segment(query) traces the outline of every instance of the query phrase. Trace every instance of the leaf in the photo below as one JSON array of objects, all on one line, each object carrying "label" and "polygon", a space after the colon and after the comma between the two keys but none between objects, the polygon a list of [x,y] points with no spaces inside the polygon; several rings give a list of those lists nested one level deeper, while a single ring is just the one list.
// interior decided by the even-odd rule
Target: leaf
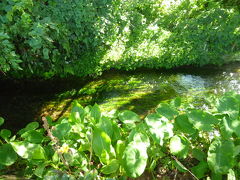
[{"label": "leaf", "polygon": [[43,58],[45,59],[49,59],[49,49],[45,48],[43,48]]},{"label": "leaf", "polygon": [[199,164],[191,168],[192,173],[198,178],[200,179],[204,177],[205,177],[205,175],[208,171],[208,166],[207,162],[201,161]]},{"label": "leaf", "polygon": [[145,133],[141,132],[139,132],[135,129],[133,129],[130,134],[128,140],[129,138],[129,142],[135,141],[133,142],[141,144],[141,146],[145,146],[147,149],[150,145],[150,141],[148,137]]},{"label": "leaf", "polygon": [[231,137],[233,132],[234,133],[239,137],[240,137],[240,121],[236,119],[233,119],[229,117],[223,117],[221,129],[221,132],[222,136],[226,138],[226,139]]},{"label": "leaf", "polygon": [[54,129],[52,131],[53,136],[57,137],[58,139],[63,140],[64,138],[64,137],[68,136],[69,133],[71,129],[71,125],[68,123],[64,123],[56,125]]},{"label": "leaf", "polygon": [[102,167],[101,172],[104,174],[111,174],[117,172],[119,168],[119,164],[120,165],[118,160],[114,159],[109,163],[109,164]]},{"label": "leaf", "polygon": [[144,171],[146,167],[148,157],[146,151],[147,151],[146,147],[142,147],[135,143],[136,142],[132,142],[128,144],[123,154],[123,159],[122,164],[124,169],[129,177],[134,178],[139,177]]},{"label": "leaf", "polygon": [[35,169],[34,173],[37,177],[42,178],[43,173],[46,165],[45,164],[42,164],[38,165],[39,166]]},{"label": "leaf", "polygon": [[207,157],[206,153],[205,153],[198,149],[193,149],[192,152],[192,156],[199,161],[205,161]]},{"label": "leaf", "polygon": [[181,106],[181,98],[180,97],[176,97],[172,102],[172,103],[175,107],[176,108]]},{"label": "leaf", "polygon": [[175,167],[181,172],[187,172],[188,170],[180,161],[176,160],[173,161]]},{"label": "leaf", "polygon": [[178,115],[178,112],[167,104],[163,103],[156,109],[156,111],[157,113],[169,119],[170,120],[174,119],[174,117]]},{"label": "leaf", "polygon": [[97,122],[100,120],[101,116],[101,112],[99,106],[97,104],[93,104],[95,105],[93,106],[90,113],[91,115],[96,121]]},{"label": "leaf", "polygon": [[22,134],[21,137],[25,139],[26,140],[31,143],[35,143],[38,144],[42,142],[44,137],[43,137],[42,133],[39,132],[35,130],[30,130],[32,131],[28,131]]},{"label": "leaf", "polygon": [[38,128],[39,127],[39,123],[37,122],[32,122],[28,124],[27,125],[25,128],[27,131],[34,130]]},{"label": "leaf", "polygon": [[9,166],[13,164],[17,159],[17,155],[10,144],[4,144],[0,146],[0,164],[7,166]]},{"label": "leaf", "polygon": [[113,131],[112,122],[109,118],[105,117],[102,117],[99,121],[99,123],[97,125],[98,128],[102,130],[106,133],[107,133],[110,138],[112,138],[113,134]]},{"label": "leaf", "polygon": [[177,116],[175,120],[175,124],[174,124],[177,128],[178,129],[184,133],[191,134],[192,134],[196,133],[196,129],[193,126],[189,121],[188,116],[186,114],[182,114],[182,115]]},{"label": "leaf", "polygon": [[12,142],[10,143],[12,146],[15,152],[21,157],[25,159],[45,159],[45,152],[41,145],[38,144],[34,144],[26,142],[20,141],[22,142]]},{"label": "leaf", "polygon": [[109,136],[102,130],[98,128],[95,128],[93,132],[93,142],[92,146],[93,150],[98,157],[101,157],[102,154],[105,149],[109,154],[110,152],[111,140]]},{"label": "leaf", "polygon": [[4,122],[4,120],[1,116],[0,119],[0,127]]},{"label": "leaf", "polygon": [[187,154],[188,154],[189,148],[190,146],[188,141],[183,137],[175,135],[175,136],[172,137],[170,141],[170,146],[169,144],[170,152],[174,155],[176,155],[181,158],[186,158]]},{"label": "leaf", "polygon": [[147,125],[150,132],[150,134],[154,141],[158,144],[163,145],[164,139],[167,139],[172,137],[173,135],[173,127],[172,123],[170,123],[161,117],[157,114],[149,114],[145,119],[145,121]]},{"label": "leaf", "polygon": [[78,103],[75,101],[73,104],[73,106],[71,110],[71,112],[70,119],[73,121],[71,122],[80,123],[84,120],[85,114],[84,108]]},{"label": "leaf", "polygon": [[237,180],[235,173],[232,169],[230,169],[227,176],[227,180]]},{"label": "leaf", "polygon": [[6,140],[11,137],[11,131],[7,129],[2,129],[0,132],[0,136],[4,139]]},{"label": "leaf", "polygon": [[239,104],[238,100],[233,97],[229,96],[224,96],[219,100],[217,108],[219,112],[224,114],[228,114],[230,118],[235,119],[237,119],[239,114]]},{"label": "leaf", "polygon": [[131,111],[127,110],[125,111],[124,111],[118,114],[120,120],[130,128],[134,128],[135,127],[135,123],[138,122],[140,122],[141,121],[139,117],[136,113],[135,113]]},{"label": "leaf", "polygon": [[192,110],[188,115],[189,120],[193,125],[196,129],[209,132],[210,130],[211,132],[213,128],[212,127],[213,125],[218,123],[218,121],[215,117],[208,113],[204,112],[201,110]]},{"label": "leaf", "polygon": [[234,166],[234,145],[232,141],[228,140],[219,140],[219,139],[212,142],[209,148],[207,160],[209,166],[212,171],[217,174],[227,174],[230,169]]}]

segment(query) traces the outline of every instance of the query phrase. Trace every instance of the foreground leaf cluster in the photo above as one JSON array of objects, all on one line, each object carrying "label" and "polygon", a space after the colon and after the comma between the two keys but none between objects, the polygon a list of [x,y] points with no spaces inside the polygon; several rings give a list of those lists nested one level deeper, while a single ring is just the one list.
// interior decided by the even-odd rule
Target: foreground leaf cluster
[{"label": "foreground leaf cluster", "polygon": [[[240,94],[227,93],[216,102],[213,102],[211,110],[187,108],[181,102],[181,98],[176,98],[169,104],[162,103],[157,107],[155,112],[146,116],[142,121],[137,114],[128,110],[117,113],[112,117],[104,116],[99,109],[98,105],[83,107],[75,101],[69,118],[64,117],[54,123],[50,117],[43,118],[44,123],[43,128],[39,127],[39,123],[35,122],[28,124],[25,128],[20,130],[16,135],[12,135],[10,130],[4,129],[0,130],[0,169],[4,172],[16,165],[21,166],[21,170],[24,176],[33,178],[58,179],[96,179],[115,178],[125,179],[128,177],[135,178],[139,177],[146,171],[152,172],[153,177],[157,175],[157,169],[164,168],[168,171],[178,170],[181,173],[189,173],[194,179],[219,179],[223,178],[234,179],[238,179],[240,176],[239,162],[240,158],[240,136],[239,132],[240,126]],[[0,125],[4,123],[4,119],[0,117]]]}]

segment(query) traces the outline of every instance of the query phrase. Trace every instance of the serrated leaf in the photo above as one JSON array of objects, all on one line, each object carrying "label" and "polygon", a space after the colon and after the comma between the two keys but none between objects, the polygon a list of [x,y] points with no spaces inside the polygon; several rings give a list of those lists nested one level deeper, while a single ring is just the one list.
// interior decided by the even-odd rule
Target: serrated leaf
[{"label": "serrated leaf", "polygon": [[160,104],[158,108],[156,110],[157,113],[169,119],[169,120],[173,120],[176,115],[177,117],[178,113],[178,112],[169,105],[164,103]]},{"label": "serrated leaf", "polygon": [[147,155],[147,149],[143,147],[139,146],[139,144],[135,144],[135,142],[132,142],[128,144],[123,154],[123,159],[122,164],[124,169],[129,177],[134,178],[139,177],[144,171],[146,167],[147,163],[148,156]]},{"label": "serrated leaf", "polygon": [[190,134],[194,134],[196,131],[196,130],[193,126],[189,121],[188,116],[186,114],[182,114],[182,115],[177,116],[175,120],[175,124],[174,124],[177,128],[178,129],[184,133]]},{"label": "serrated leaf", "polygon": [[209,166],[211,170],[215,172],[217,174],[226,174],[234,165],[234,147],[235,149],[233,142],[229,140],[219,140],[219,139],[212,142],[209,148],[207,160]]},{"label": "serrated leaf", "polygon": [[13,164],[17,159],[17,155],[10,144],[4,144],[0,146],[0,164],[7,166],[9,166]]},{"label": "serrated leaf", "polygon": [[175,135],[175,136],[172,137],[170,141],[170,146],[169,144],[170,152],[174,155],[176,155],[181,158],[186,158],[187,154],[188,154],[189,148],[190,146],[188,141],[184,138],[180,136]]},{"label": "serrated leaf", "polygon": [[218,123],[218,121],[215,117],[208,113],[204,112],[201,110],[192,110],[188,115],[189,120],[193,125],[196,129],[203,131],[207,131],[208,132],[213,130],[212,126]]}]

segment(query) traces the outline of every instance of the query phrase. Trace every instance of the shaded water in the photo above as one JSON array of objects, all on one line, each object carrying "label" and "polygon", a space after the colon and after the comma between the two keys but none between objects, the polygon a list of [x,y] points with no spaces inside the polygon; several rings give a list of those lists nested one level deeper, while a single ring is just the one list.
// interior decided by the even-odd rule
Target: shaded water
[{"label": "shaded water", "polygon": [[203,103],[205,95],[214,94],[221,94],[227,91],[235,91],[240,93],[240,63],[234,63],[219,67],[190,68],[188,67],[169,71],[151,70],[142,70],[132,72],[116,71],[112,71],[106,72],[101,76],[97,78],[89,80],[76,79],[66,80],[40,81],[26,81],[22,82],[4,81],[0,81],[0,116],[4,117],[7,121],[5,127],[16,130],[25,126],[25,124],[34,120],[39,120],[41,116],[51,115],[55,120],[68,113],[73,101],[78,100],[84,106],[90,104],[98,103],[103,111],[109,114],[113,113],[117,110],[129,109],[134,111],[144,117],[148,112],[153,110],[160,102],[168,101],[175,97],[180,96],[186,99],[192,99],[193,104],[197,105]]}]

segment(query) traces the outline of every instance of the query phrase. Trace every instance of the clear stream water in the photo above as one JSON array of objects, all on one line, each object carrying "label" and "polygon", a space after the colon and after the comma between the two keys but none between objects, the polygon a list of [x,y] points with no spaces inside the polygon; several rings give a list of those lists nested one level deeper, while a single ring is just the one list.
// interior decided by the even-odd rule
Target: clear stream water
[{"label": "clear stream water", "polygon": [[55,119],[68,114],[72,102],[76,100],[84,106],[91,104],[98,103],[103,112],[110,114],[118,110],[123,110],[128,109],[134,111],[143,117],[149,112],[156,108],[159,103],[168,101],[178,96],[191,101],[194,105],[199,106],[204,104],[204,98],[210,94],[220,95],[227,91],[234,91],[240,93],[240,62],[219,67],[209,66],[202,68],[192,68],[188,67],[184,68],[167,71],[157,70],[140,70],[132,72],[116,71],[112,71],[106,72],[101,76],[87,80],[76,79],[72,80],[34,81],[26,81],[22,82],[14,81],[0,81],[0,115],[6,119],[5,127],[14,130],[22,128],[29,122],[36,120],[40,120],[41,116],[51,115]]}]

